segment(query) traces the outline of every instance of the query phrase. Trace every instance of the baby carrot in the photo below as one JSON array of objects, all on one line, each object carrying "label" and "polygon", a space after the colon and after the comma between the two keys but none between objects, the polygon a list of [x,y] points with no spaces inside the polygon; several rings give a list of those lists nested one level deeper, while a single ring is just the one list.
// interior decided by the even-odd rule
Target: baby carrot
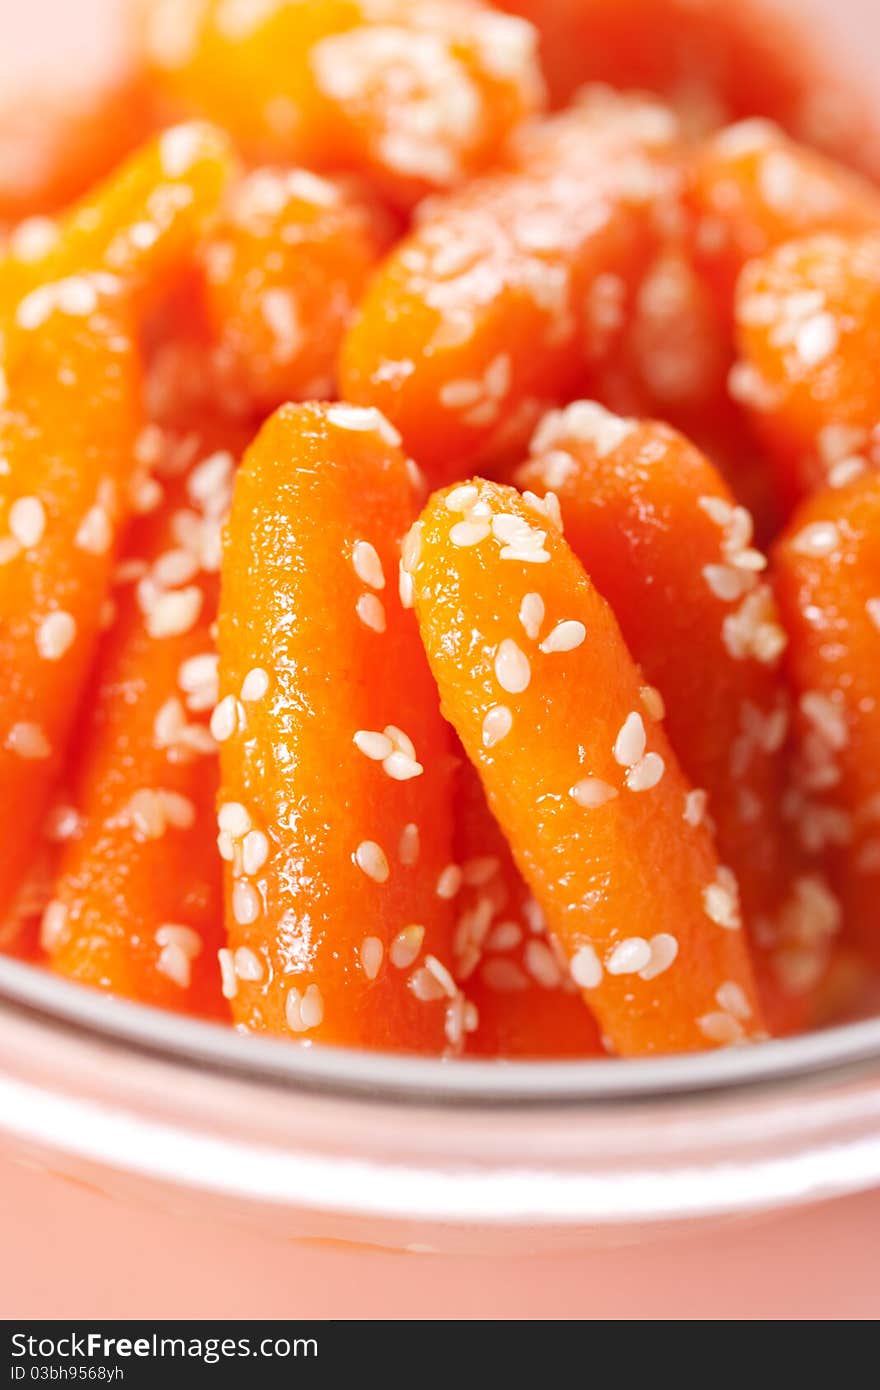
[{"label": "baby carrot", "polygon": [[231,188],[223,214],[199,253],[206,305],[207,330],[213,344],[213,364],[221,380],[246,397],[252,409],[267,413],[285,400],[332,396],[338,345],[368,277],[391,234],[387,216],[347,181],[326,179],[300,169],[254,171]]},{"label": "baby carrot", "polygon": [[153,480],[165,495],[158,509],[136,522],[122,563],[115,621],[101,645],[79,728],[66,800],[73,825],[60,856],[52,898],[43,915],[43,942],[55,971],[124,997],[196,1014],[228,1017],[216,955],[223,944],[222,877],[216,842],[217,747],[207,723],[217,698],[216,611],[221,519],[229,506],[234,460],[228,451],[207,451],[199,433],[169,434],[157,440],[159,469],[173,468],[171,477]]},{"label": "baby carrot", "polygon": [[453,952],[454,972],[476,1010],[476,1029],[467,1036],[466,1054],[483,1057],[558,1058],[603,1055],[596,1024],[568,971],[567,962],[547,933],[542,913],[522,879],[502,831],[489,810],[479,778],[470,763],[464,762],[458,772],[455,806],[455,847],[461,881],[455,900],[457,915]]},{"label": "baby carrot", "polygon": [[224,553],[220,613],[220,701],[211,726],[221,743],[220,851],[227,862],[228,987],[235,1019],[253,1029],[335,1043],[437,1053],[459,1049],[473,1017],[449,971],[452,933],[452,764],[446,731],[412,616],[397,599],[398,546],[415,513],[410,474],[390,428],[378,412],[337,404],[284,406],[265,424],[238,471]]},{"label": "baby carrot", "polygon": [[0,260],[0,306],[28,321],[40,313],[47,282],[61,281],[85,272],[105,272],[119,277],[126,289],[141,291],[149,284],[152,296],[182,266],[207,222],[215,212],[232,167],[231,143],[223,132],[204,123],[194,122],[166,129],[135,152],[103,182],[57,219],[26,222],[12,235],[5,259]]},{"label": "baby carrot", "polygon": [[741,357],[739,371],[745,400],[775,462],[779,492],[788,505],[803,494],[827,486],[842,487],[880,461],[880,399],[876,365],[880,344],[880,228],[874,233],[860,236],[822,235],[788,243],[766,257],[746,266],[737,295],[737,327]]},{"label": "baby carrot", "polygon": [[516,122],[538,104],[541,94],[532,27],[469,0],[297,0],[271,0],[248,13],[246,22],[229,21],[229,6],[222,0],[162,0],[148,7],[147,49],[159,87],[172,109],[203,114],[224,124],[250,159],[367,172],[397,201],[409,205],[428,191],[449,188],[493,161]]},{"label": "baby carrot", "polygon": [[[682,436],[663,424],[622,419],[589,402],[579,402],[546,418],[534,437],[531,460],[516,474],[520,485],[543,497],[551,487],[559,499],[568,542],[613,610],[629,648],[651,685],[644,697],[664,718],[669,739],[685,772],[697,789],[684,812],[689,820],[710,820],[721,856],[738,877],[745,921],[750,929],[765,1018],[774,1032],[791,1030],[809,1005],[802,962],[796,975],[786,975],[793,916],[805,900],[801,883],[793,880],[798,863],[781,817],[787,775],[784,752],[789,716],[787,692],[779,668],[786,641],[770,588],[763,578],[767,558],[753,546],[751,517],[732,495],[708,460]],[[820,979],[831,940],[819,938],[805,917],[804,933],[816,954],[814,977]],[[779,922],[786,922],[784,954],[779,958]]]},{"label": "baby carrot", "polygon": [[611,1047],[623,1055],[708,1048],[757,1035],[760,1024],[734,874],[719,864],[708,828],[685,818],[691,792],[659,723],[644,710],[643,677],[629,655],[614,616],[554,526],[554,510],[505,487],[478,480],[434,496],[404,546],[405,574],[413,589],[420,629],[445,710],[483,781],[491,810],[507,836],[517,862]]},{"label": "baby carrot", "polygon": [[789,676],[797,696],[799,744],[798,783],[792,809],[807,848],[826,853],[834,884],[841,896],[846,932],[880,960],[877,906],[880,889],[880,708],[876,697],[880,639],[880,478],[871,474],[838,491],[827,490],[803,502],[777,546],[774,557],[777,594],[790,639],[787,659]]},{"label": "baby carrot", "polygon": [[138,370],[132,342],[111,301],[103,301],[91,278],[79,277],[75,295],[51,285],[39,331],[16,330],[8,336],[0,422],[0,659],[5,676],[0,694],[0,802],[16,811],[9,816],[0,856],[0,902],[7,910],[26,866],[50,790],[61,769],[78,700],[87,677],[103,615],[118,525],[127,507],[126,491],[140,419]]},{"label": "baby carrot", "polygon": [[[594,94],[588,102],[524,132],[511,155],[511,169],[478,180],[462,193],[440,204],[390,255],[366,291],[359,314],[342,345],[340,383],[346,396],[381,408],[401,432],[407,446],[432,478],[446,480],[478,461],[517,455],[545,405],[570,396],[609,356],[630,295],[655,246],[654,209],[675,187],[675,123],[666,109],[642,100]],[[603,301],[610,296],[613,312],[610,321]]]}]

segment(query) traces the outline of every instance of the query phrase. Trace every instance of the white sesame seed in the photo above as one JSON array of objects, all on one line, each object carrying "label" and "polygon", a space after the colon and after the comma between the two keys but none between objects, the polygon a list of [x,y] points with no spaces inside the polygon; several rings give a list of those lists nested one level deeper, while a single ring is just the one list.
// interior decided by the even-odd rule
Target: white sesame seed
[{"label": "white sesame seed", "polygon": [[387,858],[380,845],[374,841],[364,840],[357,846],[354,856],[355,863],[367,877],[380,884],[385,883],[391,874]]},{"label": "white sesame seed", "polygon": [[494,926],[486,939],[486,949],[502,953],[515,949],[521,943],[523,935],[522,929],[516,921],[503,921]]},{"label": "white sesame seed", "polygon": [[167,923],[159,926],[154,933],[156,943],[161,947],[172,944],[176,945],[191,959],[198,957],[203,949],[203,942],[199,933],[189,926],[173,923]]},{"label": "white sesame seed", "polygon": [[472,520],[468,519],[456,523],[450,528],[449,536],[452,543],[457,547],[466,548],[481,543],[490,535],[490,523],[480,520]]},{"label": "white sesame seed", "polygon": [[418,761],[399,750],[395,749],[383,760],[382,767],[387,776],[393,780],[400,781],[408,781],[423,774],[424,768]]},{"label": "white sesame seed", "polygon": [[745,1020],[751,1017],[752,1010],[747,997],[741,986],[736,981],[726,981],[716,990],[715,998],[720,1008],[741,1020]]},{"label": "white sesame seed", "polygon": [[427,968],[421,967],[410,976],[409,985],[418,1001],[426,1003],[435,1002],[446,997],[446,992],[441,984]]},{"label": "white sesame seed", "polygon": [[401,563],[404,571],[410,574],[414,573],[420,561],[422,544],[423,526],[421,522],[414,522],[403,541],[401,555]]},{"label": "white sesame seed", "polygon": [[628,768],[632,767],[644,756],[647,739],[645,728],[641,715],[633,711],[626,718],[617,736],[613,749],[614,759],[619,765]]},{"label": "white sesame seed", "polygon": [[232,891],[232,907],[234,920],[240,925],[250,925],[259,918],[261,910],[261,901],[257,890],[245,880],[240,878],[235,880]]},{"label": "white sesame seed", "polygon": [[875,597],[867,600],[865,606],[866,610],[871,621],[876,628],[880,631],[880,597]]},{"label": "white sesame seed", "polygon": [[259,872],[266,862],[269,854],[269,841],[265,834],[258,830],[250,830],[244,837],[242,844],[242,868],[245,875],[253,875]]},{"label": "white sesame seed", "polygon": [[40,933],[40,944],[44,950],[51,952],[63,944],[68,934],[69,922],[69,915],[67,906],[61,900],[53,899],[45,907],[41,918]]},{"label": "white sesame seed", "polygon": [[575,620],[560,621],[540,645],[540,651],[547,654],[568,652],[577,649],[584,641],[586,637],[586,628],[582,622]]},{"label": "white sesame seed", "polygon": [[326,417],[329,422],[340,428],[358,432],[381,431],[381,426],[391,429],[389,424],[375,407],[362,407],[337,403],[326,408]]},{"label": "white sesame seed", "polygon": [[162,132],[159,142],[159,154],[162,170],[166,178],[177,179],[184,177],[205,151],[205,138],[203,128],[194,123],[171,127]]},{"label": "white sesame seed", "polygon": [[478,488],[471,484],[465,484],[454,488],[448,493],[445,499],[445,507],[452,512],[467,513],[477,500],[479,495]]},{"label": "white sesame seed", "polygon": [[414,582],[411,574],[405,570],[402,561],[399,563],[398,586],[398,591],[401,604],[404,609],[411,609],[414,605]]},{"label": "white sesame seed", "polygon": [[238,992],[238,980],[232,951],[227,948],[220,948],[217,953],[221,976],[221,992],[226,999],[234,999]]},{"label": "white sesame seed", "polygon": [[239,726],[239,704],[233,695],[227,695],[217,703],[211,715],[210,722],[210,731],[217,743],[223,743],[235,733]]},{"label": "white sesame seed", "polygon": [[250,983],[255,983],[261,981],[265,974],[263,963],[255,951],[246,946],[239,946],[234,952],[234,962],[235,974],[239,980]]},{"label": "white sesame seed", "polygon": [[527,689],[530,682],[531,674],[530,664],[526,655],[512,639],[506,638],[500,643],[496,653],[494,664],[496,678],[503,691],[514,694],[521,693]]},{"label": "white sesame seed", "polygon": [[525,965],[532,978],[543,988],[552,989],[560,987],[561,975],[559,964],[549,945],[538,937],[531,937],[526,944],[523,955]]},{"label": "white sesame seed", "polygon": [[663,758],[655,752],[649,752],[634,765],[627,770],[625,780],[629,789],[634,792],[640,792],[652,789],[658,785],[665,773],[665,764]]},{"label": "white sesame seed", "polygon": [[354,734],[353,743],[363,755],[372,760],[381,762],[393,752],[393,745],[391,739],[384,734],[375,731],[359,730]]},{"label": "white sesame seed", "polygon": [[43,537],[46,524],[46,514],[42,503],[37,497],[25,496],[17,499],[10,507],[8,522],[11,534],[25,550],[36,546]]},{"label": "white sesame seed", "polygon": [[616,945],[606,961],[606,968],[609,974],[614,975],[636,974],[650,965],[652,956],[651,947],[643,937],[631,937],[625,939]]},{"label": "white sesame seed", "polygon": [[13,753],[26,760],[40,760],[48,758],[51,753],[51,747],[43,729],[36,723],[24,721],[14,724],[7,735],[6,746]]},{"label": "white sesame seed", "polygon": [[374,546],[369,542],[362,540],[357,540],[354,545],[352,555],[352,563],[355,573],[362,582],[377,590],[382,590],[385,586],[385,579],[381,560]]},{"label": "white sesame seed", "polygon": [[603,969],[602,964],[594,948],[590,944],[581,946],[572,957],[570,964],[570,972],[573,980],[581,989],[592,989],[598,987],[603,977]]},{"label": "white sesame seed", "polygon": [[57,610],[45,617],[37,628],[36,643],[40,656],[49,661],[58,661],[65,655],[76,639],[77,627],[76,622],[71,614],[63,610]]},{"label": "white sesame seed", "polygon": [[258,701],[264,697],[269,688],[269,675],[263,668],[255,667],[246,674],[241,687],[241,700],[251,702]]},{"label": "white sesame seed", "polygon": [[456,984],[449,970],[433,955],[429,954],[425,956],[424,967],[437,982],[448,998],[455,998],[458,992]]},{"label": "white sesame seed", "polygon": [[76,546],[87,553],[95,555],[103,555],[109,551],[113,538],[113,523],[108,513],[102,506],[94,505],[86,512],[80,524],[75,537]]},{"label": "white sesame seed", "polygon": [[183,589],[157,595],[150,604],[145,616],[145,625],[150,636],[157,639],[181,635],[191,630],[198,618],[202,608],[203,598],[201,590],[195,586],[188,586]]},{"label": "white sesame seed", "polygon": [[731,1045],[741,1040],[743,1036],[743,1030],[739,1021],[730,1014],[722,1011],[708,1013],[697,1020],[699,1029],[708,1040],[719,1045]]},{"label": "white sesame seed", "polygon": [[678,955],[679,948],[677,938],[669,933],[659,933],[649,940],[650,958],[649,962],[638,971],[640,978],[646,981],[653,979],[665,972],[674,962]]},{"label": "white sesame seed", "polygon": [[720,927],[729,930],[738,930],[742,926],[740,911],[738,890],[736,880],[730,870],[721,867],[715,881],[703,889],[703,905],[707,916]]},{"label": "white sesame seed", "polygon": [[425,934],[424,926],[413,924],[401,930],[392,941],[389,954],[392,964],[399,969],[407,969],[415,962],[422,948]]},{"label": "white sesame seed", "polygon": [[401,834],[398,849],[398,856],[401,864],[406,867],[412,867],[418,862],[420,851],[420,838],[419,829],[416,823],[410,822],[405,825]]},{"label": "white sesame seed", "polygon": [[617,789],[601,779],[593,776],[589,776],[580,780],[569,789],[569,796],[580,806],[586,809],[591,809],[599,807],[614,799],[619,795]]},{"label": "white sesame seed", "polygon": [[361,595],[356,604],[356,613],[361,622],[368,628],[380,634],[386,632],[386,614],[382,601],[373,593]]},{"label": "white sesame seed", "polygon": [[482,738],[483,746],[488,749],[496,745],[509,734],[513,725],[513,714],[506,705],[495,705],[488,710],[484,718],[482,726]]},{"label": "white sesame seed", "polygon": [[189,957],[179,944],[172,942],[161,947],[157,958],[156,965],[157,972],[162,974],[181,989],[188,989],[191,984],[191,962]]},{"label": "white sesame seed", "polygon": [[755,582],[750,571],[739,569],[733,565],[717,564],[708,564],[703,567],[702,574],[711,593],[722,602],[733,602],[743,596]]},{"label": "white sesame seed", "polygon": [[218,826],[221,831],[229,835],[234,839],[242,839],[252,828],[251,816],[243,804],[234,801],[222,803],[218,811]]},{"label": "white sesame seed", "polygon": [[189,798],[174,791],[162,789],[157,789],[155,793],[163,816],[168,825],[180,829],[190,829],[194,823],[196,813],[194,804]]},{"label": "white sesame seed", "polygon": [[521,602],[519,610],[519,620],[527,636],[533,640],[538,640],[545,613],[545,605],[540,595],[532,592],[525,595]]},{"label": "white sesame seed", "polygon": [[643,707],[650,718],[656,722],[663,721],[666,711],[665,702],[660,691],[654,686],[647,685],[641,687],[639,692]]},{"label": "white sesame seed", "polygon": [[832,355],[839,343],[839,332],[837,322],[832,314],[825,312],[810,317],[798,328],[795,338],[795,349],[803,365],[809,368],[819,365]]},{"label": "white sesame seed", "polygon": [[435,891],[436,896],[444,900],[449,900],[455,897],[461,888],[463,876],[460,866],[456,864],[449,864],[441,872],[438,878]]},{"label": "white sesame seed", "polygon": [[805,526],[792,539],[790,543],[791,548],[795,553],[807,556],[820,557],[831,554],[841,546],[841,538],[837,526],[831,522],[818,521]]},{"label": "white sesame seed", "polygon": [[360,962],[365,975],[370,980],[374,980],[377,976],[381,967],[384,955],[384,946],[381,940],[375,936],[365,936],[362,941],[359,950]]},{"label": "white sesame seed", "polygon": [[683,818],[687,824],[696,827],[703,823],[706,813],[708,802],[708,795],[704,789],[694,789],[686,793]]}]

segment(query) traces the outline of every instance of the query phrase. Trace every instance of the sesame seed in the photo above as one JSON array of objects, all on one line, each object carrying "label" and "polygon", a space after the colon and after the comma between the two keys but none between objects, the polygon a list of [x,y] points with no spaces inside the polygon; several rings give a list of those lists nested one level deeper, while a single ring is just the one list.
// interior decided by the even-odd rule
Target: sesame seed
[{"label": "sesame seed", "polygon": [[415,962],[422,948],[425,934],[424,926],[413,924],[401,930],[394,938],[391,944],[389,955],[392,963],[397,969],[407,969]]},{"label": "sesame seed", "polygon": [[819,365],[832,355],[839,343],[839,332],[836,320],[830,313],[824,312],[810,317],[798,328],[795,339],[795,347],[799,358],[805,367],[814,367]]},{"label": "sesame seed", "polygon": [[46,514],[42,503],[37,497],[27,496],[16,499],[11,506],[9,512],[9,529],[12,535],[24,549],[36,546],[43,537],[46,524]]},{"label": "sesame seed", "polygon": [[366,730],[358,730],[354,736],[353,741],[358,750],[368,758],[372,760],[381,762],[393,752],[393,745],[390,739],[385,734]]},{"label": "sesame seed", "polygon": [[177,942],[171,942],[161,947],[156,962],[156,970],[165,976],[181,989],[188,989],[191,984],[191,962],[189,957]]},{"label": "sesame seed", "polygon": [[645,752],[647,737],[641,714],[632,711],[626,718],[617,736],[613,749],[613,755],[616,762],[623,767],[631,768],[642,758]]},{"label": "sesame seed", "polygon": [[479,495],[478,488],[471,484],[466,484],[453,488],[447,495],[445,501],[446,508],[452,512],[467,513],[476,502]]},{"label": "sesame seed", "polygon": [[234,920],[240,925],[250,925],[259,918],[261,910],[261,901],[257,890],[248,882],[240,878],[235,880],[232,891],[232,908]]},{"label": "sesame seed", "polygon": [[420,562],[423,530],[422,522],[414,522],[403,541],[401,555],[401,563],[404,571],[410,574],[414,573]]},{"label": "sesame seed", "polygon": [[62,610],[56,610],[44,618],[37,628],[36,643],[40,656],[49,661],[58,661],[65,655],[75,641],[77,630],[76,621],[70,613]]},{"label": "sesame seed", "polygon": [[326,417],[329,422],[340,428],[357,432],[382,431],[381,427],[392,428],[389,423],[375,407],[362,407],[345,404],[333,404],[326,409]]},{"label": "sesame seed", "polygon": [[617,790],[612,786],[598,777],[589,776],[580,780],[569,789],[569,796],[580,806],[586,809],[591,809],[599,807],[614,799],[618,796]]},{"label": "sesame seed", "polygon": [[24,721],[13,725],[6,739],[6,747],[16,755],[26,760],[40,760],[50,757],[51,747],[43,729],[36,723]]},{"label": "sesame seed", "polygon": [[429,954],[425,956],[424,966],[437,982],[447,997],[454,998],[458,992],[454,979],[450,972],[434,955]]},{"label": "sesame seed", "polygon": [[219,743],[223,743],[235,733],[239,727],[240,721],[239,715],[244,715],[238,702],[233,695],[227,695],[217,703],[211,715],[210,722],[210,731],[214,739]]},{"label": "sesame seed", "polygon": [[537,640],[545,613],[545,605],[540,595],[536,593],[527,593],[522,599],[519,610],[519,620],[527,636],[533,640]]},{"label": "sesame seed", "polygon": [[683,819],[690,825],[696,827],[703,823],[706,813],[708,802],[708,793],[702,789],[695,789],[686,793]]},{"label": "sesame seed", "polygon": [[707,1040],[722,1045],[731,1045],[741,1040],[743,1036],[743,1030],[739,1021],[730,1014],[722,1011],[708,1013],[697,1020],[698,1027]]},{"label": "sesame seed", "polygon": [[436,896],[444,900],[450,900],[456,896],[462,886],[463,876],[460,866],[456,864],[449,864],[441,872],[438,878],[435,891]]},{"label": "sesame seed", "polygon": [[401,864],[406,867],[413,867],[418,861],[420,850],[420,837],[418,825],[412,822],[405,825],[401,834],[398,849],[398,856]]},{"label": "sesame seed", "polygon": [[357,846],[354,856],[355,863],[367,877],[380,884],[385,883],[391,874],[387,858],[380,845],[374,841],[364,840]]},{"label": "sesame seed", "polygon": [[522,929],[519,924],[514,921],[503,921],[494,926],[486,939],[486,948],[493,951],[502,952],[513,950],[521,943],[523,934]]},{"label": "sesame seed", "polygon": [[202,712],[211,708],[218,702],[218,657],[216,653],[204,653],[185,659],[181,664],[178,671],[178,685],[185,695],[188,708],[194,712]]},{"label": "sesame seed", "polygon": [[185,176],[204,152],[206,146],[204,128],[195,123],[189,123],[168,128],[162,133],[159,143],[159,156],[164,176],[170,179],[178,179]]},{"label": "sesame seed", "polygon": [[708,587],[715,597],[724,602],[733,602],[743,596],[754,583],[751,573],[740,569],[732,565],[708,564],[703,567],[702,573]]},{"label": "sesame seed", "polygon": [[422,765],[402,751],[396,749],[383,760],[382,766],[387,776],[396,781],[408,781],[423,774],[424,770]]},{"label": "sesame seed", "polygon": [[513,714],[506,705],[495,705],[488,710],[484,718],[482,726],[482,738],[483,746],[488,749],[493,747],[508,735],[513,725]]},{"label": "sesame seed", "polygon": [[359,950],[360,962],[365,975],[370,980],[374,980],[377,976],[381,967],[384,955],[384,946],[381,940],[375,936],[366,936],[361,943]]},{"label": "sesame seed", "polygon": [[398,591],[401,604],[404,609],[411,609],[414,605],[414,582],[411,574],[404,569],[402,560],[399,563],[398,586]]},{"label": "sesame seed", "polygon": [[655,752],[649,752],[635,764],[626,771],[625,780],[629,789],[634,792],[640,792],[652,789],[658,785],[665,773],[665,764],[663,758]]},{"label": "sesame seed", "polygon": [[259,872],[266,862],[269,854],[269,842],[267,836],[259,830],[250,830],[244,837],[242,844],[242,868],[245,875],[253,875]]},{"label": "sesame seed", "polygon": [[221,831],[229,835],[234,839],[242,839],[252,828],[251,816],[245,807],[239,802],[224,802],[218,809],[218,826]]},{"label": "sesame seed", "polygon": [[506,638],[500,643],[495,656],[494,666],[496,678],[502,689],[509,693],[521,693],[527,689],[530,682],[531,674],[530,664],[524,652],[512,639]]},{"label": "sesame seed", "polygon": [[867,600],[865,606],[866,610],[871,621],[876,628],[880,631],[880,597],[875,597]]},{"label": "sesame seed", "polygon": [[446,992],[442,985],[427,968],[421,967],[410,976],[409,985],[418,1001],[426,1003],[435,1002],[446,997]]},{"label": "sesame seed", "polygon": [[551,989],[558,988],[561,982],[559,965],[555,955],[547,943],[536,937],[531,937],[526,944],[523,957],[527,969],[532,978],[543,988]]},{"label": "sesame seed", "polygon": [[68,935],[69,919],[68,907],[60,900],[52,899],[46,906],[41,917],[40,934],[40,943],[44,950],[50,952],[59,947]]},{"label": "sesame seed", "polygon": [[180,590],[157,595],[151,602],[145,615],[145,625],[150,636],[157,639],[181,635],[191,630],[198,618],[202,608],[203,596],[201,590],[195,586],[189,586]]},{"label": "sesame seed", "polygon": [[741,986],[733,981],[727,981],[720,986],[716,992],[715,999],[721,1009],[731,1014],[737,1019],[744,1020],[750,1018],[752,1010],[746,995]]},{"label": "sesame seed", "polygon": [[637,972],[642,980],[649,981],[664,973],[674,962],[678,955],[679,948],[677,938],[669,933],[659,933],[650,939],[648,943],[650,950],[650,961]]},{"label": "sesame seed", "polygon": [[806,526],[793,537],[790,543],[792,549],[795,553],[814,557],[821,557],[831,554],[841,546],[841,537],[837,526],[831,522],[819,521]]},{"label": "sesame seed", "polygon": [[503,958],[491,958],[482,964],[480,972],[487,987],[496,992],[507,993],[527,991],[529,987],[529,979],[513,961]]},{"label": "sesame seed", "polygon": [[629,937],[617,944],[606,961],[606,968],[609,974],[614,975],[636,974],[650,965],[652,955],[651,948],[643,937]]},{"label": "sesame seed", "polygon": [[239,980],[251,983],[261,982],[264,976],[264,966],[259,956],[250,948],[246,946],[239,946],[234,952],[234,966],[236,975]]},{"label": "sesame seed", "polygon": [[369,542],[362,540],[357,540],[354,545],[352,555],[352,563],[355,573],[362,582],[377,590],[382,590],[385,586],[385,579],[381,560],[374,546]]},{"label": "sesame seed", "polygon": [[108,512],[101,506],[95,505],[86,512],[76,532],[75,541],[76,546],[87,553],[95,555],[103,555],[109,551],[113,538],[113,524]]},{"label": "sesame seed", "polygon": [[374,594],[362,594],[356,602],[356,614],[364,626],[380,634],[386,632],[386,615],[382,601]]},{"label": "sesame seed", "polygon": [[560,621],[540,645],[540,651],[546,654],[567,652],[577,649],[584,641],[586,637],[586,628],[582,622],[575,620]]},{"label": "sesame seed", "polygon": [[257,701],[263,698],[269,689],[269,674],[262,668],[256,667],[250,670],[245,677],[241,689],[241,700],[251,702]]},{"label": "sesame seed", "polygon": [[660,691],[654,686],[647,685],[640,687],[640,696],[643,707],[650,718],[656,722],[663,721],[666,711],[665,702]]},{"label": "sesame seed", "polygon": [[490,535],[490,523],[480,520],[472,520],[468,519],[455,523],[451,528],[449,534],[451,542],[457,547],[466,548],[481,543]]},{"label": "sesame seed", "polygon": [[221,976],[221,992],[226,999],[234,999],[238,992],[238,980],[232,951],[227,948],[220,948],[217,953]]},{"label": "sesame seed", "polygon": [[721,927],[728,930],[739,930],[742,924],[740,912],[738,886],[735,878],[729,869],[721,867],[714,882],[703,889],[703,904],[707,917]]},{"label": "sesame seed", "polygon": [[603,968],[595,949],[588,944],[580,947],[573,956],[570,963],[570,972],[573,980],[581,989],[594,989],[602,982]]}]

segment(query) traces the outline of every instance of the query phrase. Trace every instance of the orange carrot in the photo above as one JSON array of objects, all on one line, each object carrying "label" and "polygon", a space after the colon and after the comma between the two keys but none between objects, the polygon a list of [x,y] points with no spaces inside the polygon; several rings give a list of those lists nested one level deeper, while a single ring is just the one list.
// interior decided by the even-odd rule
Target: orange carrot
[{"label": "orange carrot", "polygon": [[517,455],[546,404],[567,398],[610,357],[632,292],[656,244],[654,212],[677,186],[674,121],[664,107],[605,94],[525,131],[511,154],[512,169],[484,178],[437,208],[396,248],[372,282],[341,351],[340,380],[345,395],[381,408],[400,430],[406,444],[432,478],[447,480],[476,462]]},{"label": "orange carrot", "polygon": [[505,837],[490,811],[474,767],[465,761],[459,771],[456,799],[455,849],[462,881],[455,899],[457,914],[454,948],[454,970],[477,1013],[477,1028],[467,1036],[467,1054],[481,1057],[560,1058],[603,1054],[596,1024],[568,971],[567,962],[548,934],[541,911],[518,871]]},{"label": "orange carrot", "polygon": [[103,619],[118,526],[127,506],[126,490],[140,421],[138,370],[131,339],[114,306],[101,298],[92,281],[82,277],[75,302],[60,295],[49,301],[39,331],[17,330],[8,336],[0,423],[0,659],[5,676],[0,697],[0,801],[16,813],[9,816],[0,857],[0,903],[7,909],[25,870],[49,793],[62,768],[71,727]]},{"label": "orange carrot", "polygon": [[515,123],[536,106],[542,94],[531,27],[469,0],[300,0],[269,0],[242,23],[228,22],[229,7],[221,0],[161,0],[149,7],[146,41],[157,82],[172,109],[206,115],[223,123],[246,153],[256,161],[301,163],[313,168],[345,168],[371,174],[399,203],[411,204],[428,191],[450,187],[492,162]]},{"label": "orange carrot", "polygon": [[220,524],[230,499],[234,459],[230,452],[211,449],[204,430],[157,438],[155,493],[164,492],[159,508],[135,523],[120,570],[117,615],[100,648],[77,737],[67,800],[68,828],[50,903],[44,911],[42,937],[55,971],[113,993],[185,1012],[228,1017],[216,955],[223,944],[222,877],[216,842],[217,747],[207,724],[217,698],[217,656],[214,635],[220,555]]},{"label": "orange carrot", "polygon": [[685,817],[692,795],[661,726],[644,708],[643,678],[624,645],[613,615],[556,529],[553,508],[521,498],[515,490],[479,480],[434,496],[404,546],[405,574],[412,585],[422,636],[446,712],[483,781],[491,809],[508,838],[516,860],[610,1045],[622,1055],[707,1048],[757,1035],[761,1027],[733,873],[719,865],[709,831]]},{"label": "orange carrot", "polygon": [[219,636],[221,697],[212,726],[221,746],[220,850],[227,862],[228,987],[236,1020],[254,1029],[343,1044],[428,1052],[460,1048],[472,1015],[449,972],[452,926],[451,759],[445,730],[412,615],[404,611],[395,592],[399,541],[413,519],[415,505],[409,473],[392,431],[377,412],[338,404],[282,407],[266,424],[247,453],[237,478],[223,562]]},{"label": "orange carrot", "polygon": [[789,636],[788,673],[798,700],[800,748],[798,785],[792,808],[807,848],[826,853],[833,880],[842,900],[846,932],[880,961],[877,905],[880,888],[880,710],[877,699],[877,675],[880,652],[880,479],[875,475],[858,480],[845,489],[817,494],[802,505],[775,549],[775,573],[778,598]]},{"label": "orange carrot", "polygon": [[742,358],[738,371],[745,399],[774,459],[780,496],[789,504],[811,490],[845,485],[880,461],[880,393],[875,366],[880,348],[880,227],[876,233],[852,237],[828,234],[790,243],[745,267],[737,299],[737,327]]},{"label": "orange carrot", "polygon": [[[787,692],[779,667],[786,640],[770,589],[762,577],[767,560],[752,544],[752,522],[705,457],[676,432],[662,424],[621,419],[588,402],[578,402],[543,422],[533,441],[532,458],[517,474],[518,483],[543,497],[552,486],[561,506],[568,542],[615,613],[628,646],[652,687],[645,698],[664,711],[668,737],[687,775],[700,790],[691,799],[687,816],[712,823],[720,855],[738,876],[745,920],[751,931],[765,1019],[773,1032],[788,1031],[802,1022],[811,1003],[802,962],[796,974],[786,971],[797,911],[816,904],[818,890],[806,888],[781,815],[788,780],[784,752],[789,716]],[[817,934],[805,914],[804,932],[815,952],[813,984],[819,983],[828,956],[830,937]]]}]

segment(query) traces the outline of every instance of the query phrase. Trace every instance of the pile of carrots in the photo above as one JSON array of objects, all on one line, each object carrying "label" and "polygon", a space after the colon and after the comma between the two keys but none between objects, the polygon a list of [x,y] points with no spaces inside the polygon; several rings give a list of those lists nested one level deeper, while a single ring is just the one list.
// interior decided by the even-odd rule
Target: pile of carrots
[{"label": "pile of carrots", "polygon": [[[789,1034],[867,1008],[880,965],[880,194],[869,121],[799,38],[751,4],[696,7],[684,0],[273,0],[154,0],[139,7],[135,70],[84,120],[59,125],[38,177],[0,189],[0,807],[0,946],[104,992],[294,1040],[448,1056],[574,1057],[706,1050]],[[107,170],[94,131],[107,125],[139,143]]]}]

